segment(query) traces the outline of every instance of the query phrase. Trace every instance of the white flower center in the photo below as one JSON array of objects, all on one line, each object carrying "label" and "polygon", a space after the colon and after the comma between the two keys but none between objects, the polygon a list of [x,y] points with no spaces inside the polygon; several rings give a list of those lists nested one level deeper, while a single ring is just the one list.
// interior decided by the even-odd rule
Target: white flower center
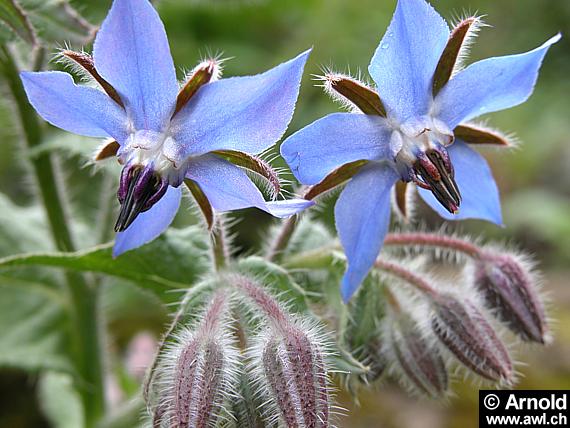
[{"label": "white flower center", "polygon": [[125,165],[130,164],[134,164],[144,166],[150,165],[155,172],[166,179],[171,186],[177,187],[183,182],[186,171],[186,163],[181,164],[177,164],[171,159],[165,156],[163,149],[166,143],[173,144],[173,137],[165,132],[161,133],[149,130],[140,130],[131,134],[126,142],[119,151],[118,156],[121,163]]}]

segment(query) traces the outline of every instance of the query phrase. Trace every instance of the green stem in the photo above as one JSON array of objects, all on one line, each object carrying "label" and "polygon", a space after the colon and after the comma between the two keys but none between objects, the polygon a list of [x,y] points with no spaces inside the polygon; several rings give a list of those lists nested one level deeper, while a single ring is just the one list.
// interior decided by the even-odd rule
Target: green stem
[{"label": "green stem", "polygon": [[334,260],[334,252],[342,250],[339,244],[334,244],[329,246],[325,246],[312,250],[307,251],[292,255],[283,261],[282,266],[288,269],[329,269]]},{"label": "green stem", "polygon": [[[100,350],[100,332],[98,328],[97,309],[97,291],[81,274],[69,272],[66,275],[68,293],[71,303],[70,308],[73,333],[72,342],[75,364],[81,379],[80,391],[84,406],[87,426],[92,426],[103,415],[104,407],[103,374]],[[75,248],[66,218],[61,189],[54,170],[52,158],[48,152],[31,158],[31,162],[40,197],[43,203],[56,248],[61,251],[73,251]],[[13,56],[8,47],[0,44],[0,67],[15,103],[27,149],[31,149],[41,144],[43,136],[41,124],[33,109],[29,103],[19,76],[19,71]],[[39,64],[38,58],[43,55],[43,48],[37,48],[34,66]]]},{"label": "green stem", "polygon": [[449,236],[432,233],[414,232],[403,232],[399,233],[391,233],[387,234],[383,245],[402,246],[417,246],[443,248],[460,252],[472,258],[477,259],[481,258],[481,249],[477,246],[465,240]]},{"label": "green stem", "polygon": [[227,243],[226,228],[223,219],[218,217],[214,226],[211,237],[212,243],[212,248],[214,265],[217,271],[221,270],[226,267],[229,259],[229,249]]},{"label": "green stem", "polygon": [[284,221],[275,240],[271,244],[266,257],[268,261],[274,261],[278,260],[281,256],[283,252],[287,247],[296,228],[298,221],[297,216],[293,216]]},{"label": "green stem", "polygon": [[114,209],[115,197],[108,196],[116,193],[114,180],[106,173],[103,180],[101,197],[99,203],[99,210],[97,218],[97,223],[99,226],[97,231],[98,243],[105,243],[112,239],[112,228],[109,226],[113,224],[115,213]]}]

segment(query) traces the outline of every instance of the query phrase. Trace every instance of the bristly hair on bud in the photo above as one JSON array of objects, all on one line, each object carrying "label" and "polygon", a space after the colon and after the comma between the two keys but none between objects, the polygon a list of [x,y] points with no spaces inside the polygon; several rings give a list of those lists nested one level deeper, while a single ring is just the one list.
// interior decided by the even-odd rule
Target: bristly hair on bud
[{"label": "bristly hair on bud", "polygon": [[389,288],[386,287],[387,315],[382,324],[382,332],[384,352],[392,363],[391,371],[399,374],[398,378],[411,393],[418,393],[433,398],[442,398],[448,390],[449,380],[446,366],[437,344],[425,337],[418,324],[400,303],[395,294],[391,292]]},{"label": "bristly hair on bud", "polygon": [[433,95],[435,96],[451,78],[461,70],[464,62],[468,55],[471,46],[481,27],[485,25],[481,16],[469,16],[464,18],[458,19],[449,37],[449,39],[437,65],[434,75],[433,82]]},{"label": "bristly hair on bud", "polygon": [[325,91],[333,100],[338,102],[345,108],[352,112],[358,112],[386,117],[386,110],[378,93],[368,85],[358,79],[345,74],[337,73],[327,69],[323,69],[323,75],[314,75],[316,81],[323,82],[319,86],[323,87]]},{"label": "bristly hair on bud", "polygon": [[98,162],[107,159],[116,155],[120,147],[118,142],[112,138],[108,138],[103,141],[97,148],[94,152],[92,157],[93,161]]},{"label": "bristly hair on bud", "polygon": [[543,304],[537,291],[539,282],[533,270],[531,262],[526,258],[509,252],[490,249],[485,249],[479,259],[474,260],[469,276],[476,289],[483,296],[488,307],[492,310],[496,317],[504,323],[524,341],[532,341],[544,344],[550,340],[548,325]]},{"label": "bristly hair on bud", "polygon": [[450,293],[433,294],[430,299],[431,314],[428,321],[432,331],[439,340],[453,355],[456,359],[473,372],[488,380],[509,384],[513,382],[515,374],[512,362],[506,347],[497,334],[495,330],[477,306],[475,302],[468,298],[461,299]]},{"label": "bristly hair on bud", "polygon": [[177,114],[188,102],[194,94],[198,91],[200,87],[210,82],[216,81],[221,77],[222,71],[222,65],[223,61],[216,57],[213,57],[202,61],[186,76],[179,92],[176,105],[173,116]]},{"label": "bristly hair on bud", "polygon": [[198,318],[194,329],[184,328],[175,335],[175,340],[167,346],[160,358],[152,388],[151,402],[149,406],[153,419],[153,426],[160,428],[184,428],[195,427],[206,428],[225,418],[231,417],[226,405],[228,398],[238,395],[237,391],[239,366],[238,361],[239,354],[232,341],[231,320],[229,315],[230,297],[226,290],[220,290],[214,294],[202,317]]},{"label": "bristly hair on bud", "polygon": [[327,338],[321,333],[319,328],[308,320],[295,318],[258,283],[242,275],[230,275],[228,280],[244,298],[258,319],[262,321],[257,336],[248,350],[249,370],[255,383],[254,388],[261,401],[267,403],[261,410],[266,421],[272,426],[280,422],[288,427],[331,427],[331,397],[332,389],[330,385],[326,360],[330,352]]},{"label": "bristly hair on bud", "polygon": [[110,98],[123,108],[126,108],[120,96],[113,86],[99,74],[95,67],[94,60],[90,54],[83,52],[78,52],[65,48],[66,49],[61,49],[56,57],[56,61],[71,68],[76,73],[87,83],[95,83],[105,91]]},{"label": "bristly hair on bud", "polygon": [[472,122],[459,125],[453,131],[456,138],[472,145],[489,145],[506,148],[517,148],[519,144],[519,141],[513,133],[506,134],[496,129],[490,127],[483,123],[470,123]]},{"label": "bristly hair on bud", "polygon": [[211,152],[229,161],[234,164],[243,168],[248,172],[256,174],[252,178],[254,181],[257,176],[263,179],[262,183],[269,194],[272,200],[275,200],[282,190],[281,185],[282,181],[279,174],[279,170],[275,169],[272,165],[260,156],[252,155],[243,152],[231,150],[218,150]]}]

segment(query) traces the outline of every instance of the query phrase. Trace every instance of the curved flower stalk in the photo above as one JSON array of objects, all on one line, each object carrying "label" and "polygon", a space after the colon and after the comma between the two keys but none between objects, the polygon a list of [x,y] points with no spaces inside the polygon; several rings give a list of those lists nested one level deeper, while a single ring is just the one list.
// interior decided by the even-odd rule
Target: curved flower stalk
[{"label": "curved flower stalk", "polygon": [[[496,330],[480,309],[477,299],[456,290],[452,291],[440,290],[432,284],[432,280],[421,273],[417,273],[407,269],[404,265],[389,261],[377,260],[373,266],[413,286],[422,296],[428,307],[429,316],[424,319],[424,329],[428,334],[437,338],[439,343],[453,355],[455,359],[475,374],[493,382],[509,383],[513,382],[515,374],[512,361],[507,349]],[[441,376],[434,382],[441,384]],[[443,392],[440,385],[436,390]],[[425,378],[422,382],[427,386]],[[412,340],[410,334],[407,339]],[[418,376],[417,368],[414,370]]]},{"label": "curved flower stalk", "polygon": [[435,248],[440,255],[450,256],[453,261],[460,254],[467,256],[469,262],[465,267],[465,279],[482,296],[486,305],[500,321],[523,340],[546,344],[551,338],[543,301],[540,291],[539,275],[534,271],[534,264],[528,255],[517,253],[505,248],[487,245],[480,247],[467,239],[440,234],[420,233],[395,233],[387,234],[385,245],[401,245],[418,250],[422,248]]},{"label": "curved flower stalk", "polygon": [[65,50],[62,54],[93,79],[102,90],[75,85],[70,75],[62,72],[22,72],[21,76],[29,100],[38,113],[48,122],[67,131],[86,136],[110,138],[95,158],[101,159],[115,154],[123,167],[117,196],[122,207],[115,228],[118,233],[114,250],[115,256],[152,240],[164,231],[174,218],[181,200],[181,183],[186,182],[204,212],[233,210],[248,207],[256,207],[278,217],[287,217],[311,205],[309,201],[299,200],[267,202],[245,172],[230,161],[267,176],[269,181],[274,183],[275,177],[264,162],[255,156],[274,144],[283,134],[292,116],[299,89],[301,76],[309,51],[304,52],[295,58],[259,75],[216,80],[220,73],[219,62],[212,60],[199,64],[183,85],[179,88],[165,30],[157,13],[147,0],[115,0],[95,39],[93,56]]},{"label": "curved flower stalk", "polygon": [[[380,250],[389,225],[391,189],[399,182],[418,184],[420,196],[444,219],[480,218],[497,224],[502,224],[498,191],[487,163],[468,143],[507,145],[506,139],[494,131],[472,125],[469,121],[481,115],[515,106],[525,101],[531,95],[543,59],[549,47],[560,39],[560,35],[555,36],[537,48],[522,54],[491,58],[477,62],[454,74],[457,61],[467,40],[479,22],[477,18],[469,18],[460,22],[451,33],[447,24],[425,0],[399,0],[394,16],[369,65],[369,71],[377,86],[375,90],[347,76],[329,74],[323,77],[326,89],[354,106],[359,113],[335,113],[320,119],[289,137],[281,147],[281,152],[297,178],[304,184],[317,185],[323,190],[352,178],[338,199],[335,209],[336,226],[349,263],[341,288],[345,302],[351,297],[369,271]],[[406,186],[398,184],[399,193],[405,192]]]}]

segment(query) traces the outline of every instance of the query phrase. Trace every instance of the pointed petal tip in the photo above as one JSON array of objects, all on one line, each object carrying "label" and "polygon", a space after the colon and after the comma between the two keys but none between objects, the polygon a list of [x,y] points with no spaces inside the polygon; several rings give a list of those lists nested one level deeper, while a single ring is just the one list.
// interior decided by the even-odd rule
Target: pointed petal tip
[{"label": "pointed petal tip", "polygon": [[558,33],[549,39],[545,44],[549,44],[548,45],[556,43],[561,40],[562,36],[562,34],[563,33],[559,32]]},{"label": "pointed petal tip", "polygon": [[121,249],[117,243],[116,239],[112,250],[112,259],[114,260],[119,257],[119,256],[125,252],[123,249]]},{"label": "pointed petal tip", "polygon": [[341,294],[342,300],[344,304],[348,304],[350,300],[354,293],[354,290],[352,290],[352,285],[347,282],[346,275],[345,274],[345,278],[343,278],[341,285]]},{"label": "pointed petal tip", "polygon": [[265,205],[265,211],[274,216],[280,218],[287,218],[300,213],[316,204],[314,201],[307,200],[305,199],[298,198],[294,199],[266,202]]}]

